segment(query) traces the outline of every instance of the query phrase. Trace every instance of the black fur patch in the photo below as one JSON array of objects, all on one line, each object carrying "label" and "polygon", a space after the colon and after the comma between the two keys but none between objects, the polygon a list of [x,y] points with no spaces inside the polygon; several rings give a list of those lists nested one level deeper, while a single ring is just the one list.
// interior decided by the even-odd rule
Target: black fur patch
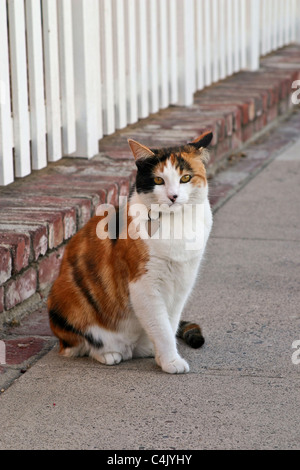
[{"label": "black fur patch", "polygon": [[147,158],[143,160],[138,160],[136,163],[138,171],[137,172],[135,188],[138,193],[147,193],[152,192],[155,185],[154,180],[154,170],[157,165],[165,161],[173,155],[171,154],[175,155],[175,167],[178,168],[179,167],[181,171],[185,170],[190,172],[192,170],[190,165],[185,159],[181,157],[181,153],[178,151],[178,147],[174,148],[170,148],[161,150],[152,150],[155,156]]},{"label": "black fur patch", "polygon": [[200,326],[194,323],[186,321],[180,321],[180,322],[176,336],[181,339],[182,339],[191,347],[196,349],[201,347],[204,344],[205,340],[202,334]]},{"label": "black fur patch", "polygon": [[84,334],[84,338],[87,340],[90,345],[96,348],[100,348],[103,347],[103,343],[101,339],[97,339],[97,341],[90,333],[88,334]]},{"label": "black fur patch", "polygon": [[82,293],[91,306],[93,307],[96,312],[99,312],[100,310],[97,302],[92,295],[89,290],[85,285],[84,281],[83,276],[80,269],[77,265],[76,259],[71,262],[73,269],[73,277],[74,281],[79,289],[80,289]]},{"label": "black fur patch", "polygon": [[[68,322],[68,320],[63,317],[57,309],[50,309],[49,313],[49,317],[52,323],[56,326],[65,331],[73,333],[86,339],[89,344],[95,348],[99,348],[103,347],[103,343],[100,339],[96,340],[90,333],[84,333],[76,328]],[[63,345],[65,348],[71,346],[65,341],[63,341]]]}]

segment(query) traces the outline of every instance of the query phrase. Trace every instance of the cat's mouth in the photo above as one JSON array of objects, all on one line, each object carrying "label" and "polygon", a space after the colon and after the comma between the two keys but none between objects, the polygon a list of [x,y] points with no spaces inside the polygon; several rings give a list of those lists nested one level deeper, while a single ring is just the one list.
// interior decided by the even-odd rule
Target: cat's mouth
[{"label": "cat's mouth", "polygon": [[178,207],[182,205],[180,202],[176,201],[172,202],[171,201],[168,203],[169,207]]},{"label": "cat's mouth", "polygon": [[178,201],[174,201],[174,202],[169,201],[169,202],[163,205],[167,206],[167,210],[170,209],[173,211],[175,211],[180,210],[183,206],[184,204]]}]

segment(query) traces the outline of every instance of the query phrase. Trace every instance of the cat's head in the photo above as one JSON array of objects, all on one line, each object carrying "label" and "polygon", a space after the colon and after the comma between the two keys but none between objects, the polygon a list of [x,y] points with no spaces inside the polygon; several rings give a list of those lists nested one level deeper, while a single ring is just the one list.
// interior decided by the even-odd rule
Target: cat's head
[{"label": "cat's head", "polygon": [[148,206],[154,203],[159,204],[166,204],[171,207],[179,207],[185,204],[191,204],[202,203],[207,196],[208,189],[207,184],[205,164],[208,160],[208,152],[206,149],[210,143],[213,136],[212,132],[206,132],[192,142],[182,146],[157,149],[151,149],[131,139],[128,142],[134,156],[137,168],[136,185],[136,190],[144,204]]}]

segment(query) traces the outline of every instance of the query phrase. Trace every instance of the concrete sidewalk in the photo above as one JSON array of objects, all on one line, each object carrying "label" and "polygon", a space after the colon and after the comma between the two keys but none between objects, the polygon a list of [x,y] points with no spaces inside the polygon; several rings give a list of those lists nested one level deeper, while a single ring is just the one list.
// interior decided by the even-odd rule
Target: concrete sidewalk
[{"label": "concrete sidewalk", "polygon": [[0,396],[0,420],[1,424],[0,449],[136,449],[178,450],[187,449],[300,449],[299,397],[300,365],[292,362],[293,342],[300,339],[300,139],[272,161],[219,208],[214,217],[214,226],[197,286],[185,310],[184,318],[199,321],[203,328],[206,344],[199,350],[193,350],[182,344],[178,347],[190,365],[190,374],[173,376],[162,373],[152,359],[134,360],[111,367],[105,367],[87,358],[67,359],[59,357],[55,348],[38,361]]}]

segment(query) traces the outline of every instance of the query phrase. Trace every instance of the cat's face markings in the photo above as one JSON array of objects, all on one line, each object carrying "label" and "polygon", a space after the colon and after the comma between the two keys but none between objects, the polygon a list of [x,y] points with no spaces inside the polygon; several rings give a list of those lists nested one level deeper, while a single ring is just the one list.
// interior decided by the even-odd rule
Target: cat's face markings
[{"label": "cat's face markings", "polygon": [[154,181],[155,185],[152,192],[156,195],[159,204],[177,205],[187,203],[189,199],[189,195],[191,191],[190,182],[193,176],[193,172],[191,166],[180,156],[178,157],[172,153],[171,156],[164,161],[159,163],[154,169],[153,172],[155,176]]},{"label": "cat's face markings", "polygon": [[137,167],[136,188],[137,193],[146,196],[147,202],[172,205],[181,205],[189,202],[193,193],[206,186],[206,173],[204,162],[207,156],[205,148],[210,142],[212,138],[212,133],[205,133],[193,142],[183,146],[158,149],[151,149],[129,138],[128,142],[133,153]]}]

